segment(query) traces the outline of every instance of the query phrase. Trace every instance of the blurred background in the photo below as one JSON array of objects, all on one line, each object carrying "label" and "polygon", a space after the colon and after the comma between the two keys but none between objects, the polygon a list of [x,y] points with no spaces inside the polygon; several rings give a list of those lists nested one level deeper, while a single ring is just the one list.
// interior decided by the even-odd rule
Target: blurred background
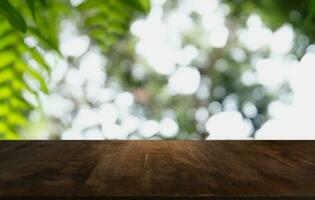
[{"label": "blurred background", "polygon": [[[61,22],[58,34],[60,54],[53,51],[42,51],[43,58],[51,68],[50,76],[44,76],[50,93],[39,92],[39,104],[27,114],[28,124],[18,129],[16,134],[0,134],[2,139],[168,139],[208,140],[217,139],[315,139],[315,122],[313,116],[315,112],[315,47],[314,40],[315,20],[315,4],[313,0],[306,1],[294,0],[252,0],[151,0],[150,9],[146,14],[138,15],[131,20],[126,33],[111,46],[105,53],[86,32],[82,32],[77,23],[78,18],[64,18]],[[38,40],[30,35],[23,40],[29,46],[38,47]],[[79,6],[85,1],[71,0],[71,7]],[[31,95],[23,95],[28,102],[36,102]]]}]

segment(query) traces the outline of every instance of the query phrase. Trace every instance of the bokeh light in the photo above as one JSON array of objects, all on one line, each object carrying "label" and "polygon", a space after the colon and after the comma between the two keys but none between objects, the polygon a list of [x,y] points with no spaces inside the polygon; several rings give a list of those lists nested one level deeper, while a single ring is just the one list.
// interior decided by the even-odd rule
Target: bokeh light
[{"label": "bokeh light", "polygon": [[[104,56],[86,35],[80,33],[71,21],[65,20],[60,36],[63,58],[51,52],[45,53],[45,59],[53,66],[49,86],[52,92],[48,95],[41,94],[42,111],[35,111],[32,115],[35,122],[45,124],[37,132],[36,138],[85,139],[246,139],[315,139],[315,126],[312,119],[315,111],[315,78],[315,45],[309,45],[307,52],[299,58],[293,52],[296,48],[296,41],[300,36],[288,21],[275,29],[269,27],[258,13],[252,12],[243,22],[230,17],[231,9],[221,0],[151,0],[152,8],[149,14],[136,20],[131,24],[129,36],[118,44],[113,51]],[[31,46],[36,46],[36,40],[27,37],[26,43]],[[79,5],[83,1],[71,0],[72,5]]]}]

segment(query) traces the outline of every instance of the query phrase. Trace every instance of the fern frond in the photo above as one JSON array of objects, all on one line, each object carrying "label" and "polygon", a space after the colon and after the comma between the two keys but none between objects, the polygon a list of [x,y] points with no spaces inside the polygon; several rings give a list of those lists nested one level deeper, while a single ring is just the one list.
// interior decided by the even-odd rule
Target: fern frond
[{"label": "fern frond", "polygon": [[49,72],[49,69],[41,55],[36,49],[27,46],[24,42],[23,35],[11,27],[6,20],[0,18],[0,138],[5,139],[14,139],[19,137],[18,133],[20,128],[28,124],[28,116],[30,112],[35,107],[22,95],[26,92],[29,92],[36,96],[38,95],[37,89],[26,83],[25,79],[26,75],[37,81],[39,88],[42,92],[48,92],[48,90],[45,81],[40,73],[27,64],[30,58],[40,66],[42,66],[43,71]]},{"label": "fern frond", "polygon": [[132,19],[136,13],[142,13],[146,12],[150,9],[150,5],[149,0],[109,0],[105,1],[101,0],[87,0],[77,7],[82,18],[83,24],[81,28],[85,33],[89,35],[98,46],[105,52],[109,49],[108,48],[128,32],[129,25]]}]

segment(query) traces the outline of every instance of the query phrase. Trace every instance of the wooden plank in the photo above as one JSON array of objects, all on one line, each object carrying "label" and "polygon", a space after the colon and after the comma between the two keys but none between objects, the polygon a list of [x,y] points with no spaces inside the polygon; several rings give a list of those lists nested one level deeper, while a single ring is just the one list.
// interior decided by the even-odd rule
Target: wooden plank
[{"label": "wooden plank", "polygon": [[0,199],[27,197],[37,199],[43,197],[51,197],[56,199],[71,198],[76,199],[93,198],[111,199],[115,197],[149,198],[199,198],[216,199],[232,197],[249,198],[268,197],[272,198],[307,197],[313,199],[315,195],[315,141],[10,141],[0,142]]}]

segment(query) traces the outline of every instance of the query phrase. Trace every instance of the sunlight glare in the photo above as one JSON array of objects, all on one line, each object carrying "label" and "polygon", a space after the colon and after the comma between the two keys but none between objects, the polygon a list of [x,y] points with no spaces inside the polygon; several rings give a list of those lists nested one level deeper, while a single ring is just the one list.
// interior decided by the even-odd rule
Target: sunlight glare
[{"label": "sunlight glare", "polygon": [[200,83],[201,78],[200,73],[198,70],[192,67],[181,67],[176,70],[176,72],[170,77],[169,82],[169,89],[171,93],[177,94],[190,95],[194,93],[198,90]]},{"label": "sunlight glare", "polygon": [[209,134],[210,134],[208,138],[206,139],[245,139],[249,137],[252,132],[253,127],[250,121],[243,119],[242,115],[239,112],[235,111],[228,111],[213,115],[207,122],[206,125],[206,129]]}]

